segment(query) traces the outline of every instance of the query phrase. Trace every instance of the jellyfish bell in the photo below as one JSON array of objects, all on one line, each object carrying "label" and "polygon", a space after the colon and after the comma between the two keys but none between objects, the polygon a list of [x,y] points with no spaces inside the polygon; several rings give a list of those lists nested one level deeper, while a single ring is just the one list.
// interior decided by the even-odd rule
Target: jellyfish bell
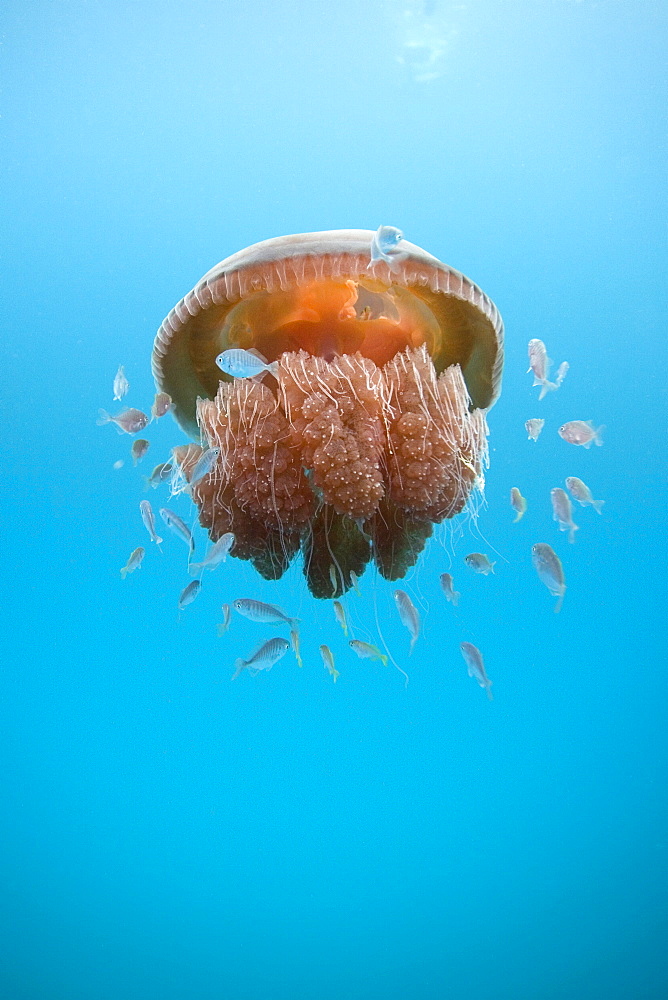
[{"label": "jellyfish bell", "polygon": [[[351,586],[372,558],[383,577],[398,580],[416,560],[435,524],[462,510],[486,460],[487,412],[500,392],[503,326],[496,306],[472,281],[403,238],[395,260],[372,259],[373,231],[343,230],[273,238],[236,253],[209,271],[165,319],[155,339],[152,363],[157,387],[171,396],[173,417],[196,443],[174,449],[174,457],[187,480],[204,449],[219,448],[218,460],[207,476],[191,486],[191,494],[213,541],[230,531],[236,540],[230,555],[250,560],[265,578],[279,578],[301,549],[308,586],[317,597],[338,597]],[[215,359],[230,348],[251,351],[271,366],[272,374],[237,380],[220,369]]]}]

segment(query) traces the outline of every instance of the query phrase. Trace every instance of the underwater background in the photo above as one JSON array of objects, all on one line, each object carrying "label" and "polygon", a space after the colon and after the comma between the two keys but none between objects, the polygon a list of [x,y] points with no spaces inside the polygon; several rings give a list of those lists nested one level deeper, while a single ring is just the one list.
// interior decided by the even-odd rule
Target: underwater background
[{"label": "underwater background", "polygon": [[[666,381],[665,4],[595,0],[165,2],[8,0],[2,11],[2,628],[0,994],[4,1000],[442,1000],[663,998],[668,990],[666,711]],[[506,324],[507,352],[502,396],[489,414],[491,463],[479,512],[438,530],[403,584],[423,615],[423,631],[412,656],[387,583],[369,570],[345,602],[357,637],[378,643],[376,623],[410,684],[391,666],[354,657],[328,603],[309,596],[298,566],[272,584],[235,559],[207,576],[198,600],[179,614],[177,597],[188,580],[183,543],[169,535],[160,555],[138,517],[141,498],[163,505],[168,494],[145,493],[143,476],[185,438],[169,416],[148,428],[150,455],[133,469],[129,438],[95,424],[99,406],[113,410],[111,383],[120,363],[132,384],[124,403],[148,409],[154,394],[149,358],[155,331],[172,306],[220,259],[259,240],[294,232],[399,225],[407,238],[471,277],[497,303]],[[230,682],[235,659],[277,632],[234,615],[228,634],[217,636],[222,604],[241,596],[277,603],[302,619],[302,670],[289,653],[271,672]],[[574,545],[552,520],[549,491],[578,475],[605,504],[602,515],[576,504]],[[537,337],[572,367],[562,387],[539,403],[527,371],[527,340]],[[561,613],[531,566],[531,544],[549,542],[563,561],[568,588]],[[574,418],[606,425],[603,447],[586,450],[561,441],[556,428]],[[468,677],[458,646],[464,640],[481,647],[495,700]],[[496,561],[494,576],[475,576],[462,561],[474,549]],[[137,544],[148,548],[142,569],[122,581],[118,571]],[[520,487],[529,509],[517,525],[508,499],[511,486]],[[333,685],[317,651],[329,643],[341,675]],[[452,572],[460,606],[446,603],[437,579]],[[547,421],[538,443],[526,440],[529,416]],[[195,517],[185,494],[172,503],[190,523]]]}]

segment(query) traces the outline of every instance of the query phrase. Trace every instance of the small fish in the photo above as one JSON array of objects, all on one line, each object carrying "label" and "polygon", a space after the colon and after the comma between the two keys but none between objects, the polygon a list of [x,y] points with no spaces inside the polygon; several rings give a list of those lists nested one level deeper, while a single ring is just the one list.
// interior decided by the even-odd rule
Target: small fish
[{"label": "small fish", "polygon": [[492,681],[488,677],[485,670],[482,654],[476,646],[467,642],[461,642],[460,649],[463,657],[467,665],[468,671],[468,675],[476,679],[481,687],[486,689],[487,696],[490,701],[494,699],[491,692]]},{"label": "small fish", "polygon": [[512,507],[516,512],[516,516],[513,523],[517,523],[522,517],[526,511],[527,507],[527,501],[521,494],[519,488],[513,487],[510,494],[510,502]]},{"label": "small fish", "polygon": [[406,592],[398,589],[393,594],[401,622],[407,629],[411,637],[409,655],[412,653],[415,643],[419,637],[421,624],[419,612]]},{"label": "small fish", "polygon": [[348,626],[346,613],[344,608],[340,601],[336,600],[333,603],[335,616],[338,623],[343,630],[344,635],[348,636]]},{"label": "small fish", "polygon": [[278,378],[279,365],[277,361],[267,363],[248,350],[234,348],[224,351],[216,357],[216,364],[225,373],[235,378],[252,378],[267,372]]},{"label": "small fish", "polygon": [[151,415],[154,420],[162,417],[172,409],[173,403],[171,396],[164,392],[158,392],[155,396],[151,409]]},{"label": "small fish", "polygon": [[549,375],[549,371],[552,361],[548,358],[545,343],[541,340],[536,338],[530,340],[528,346],[529,367],[527,373],[532,372],[534,376],[534,380],[533,385],[543,385]]},{"label": "small fish", "polygon": [[121,400],[127,393],[130,387],[127,379],[125,375],[123,366],[119,366],[113,384],[113,400]]},{"label": "small fish", "polygon": [[569,368],[569,364],[563,361],[558,370],[555,382],[550,381],[546,379],[542,386],[539,396],[539,402],[549,392],[555,391],[559,389],[565,378]]},{"label": "small fish", "polygon": [[134,570],[140,568],[145,555],[145,549],[142,547],[137,547],[131,554],[126,564],[120,571],[121,576],[124,580],[128,574],[134,572]]},{"label": "small fish", "polygon": [[200,457],[194,467],[188,484],[192,487],[211,472],[218,458],[220,452],[220,448],[216,447],[214,448],[208,448]]},{"label": "small fish", "polygon": [[537,441],[543,428],[545,422],[544,419],[538,418],[530,418],[525,423],[525,428],[527,431],[529,440]]},{"label": "small fish", "polygon": [[140,503],[140,509],[142,520],[153,542],[155,542],[158,546],[162,543],[163,539],[156,534],[155,529],[155,520],[152,508],[150,502],[146,500],[142,500]]},{"label": "small fish", "polygon": [[360,640],[350,640],[349,645],[356,653],[362,659],[366,658],[379,661],[386,665],[388,661],[388,657],[379,650],[377,646]]},{"label": "small fish", "polygon": [[541,384],[541,390],[538,397],[539,401],[543,399],[547,394],[548,392],[555,391],[559,388],[558,384],[547,379],[545,379]]},{"label": "small fish", "polygon": [[471,553],[464,558],[464,560],[467,566],[476,572],[483,575],[487,575],[494,572],[493,568],[496,563],[490,561],[486,555],[481,553]]},{"label": "small fish", "polygon": [[227,532],[220,537],[209,549],[202,561],[198,563],[191,563],[189,566],[189,571],[191,575],[198,575],[205,570],[214,570],[224,561],[233,546],[236,538],[232,532]]},{"label": "small fish", "polygon": [[549,381],[549,372],[552,362],[548,357],[544,343],[538,339],[531,339],[528,346],[529,362],[529,369],[534,375],[533,385],[541,385],[541,390],[539,396],[539,400],[543,399],[548,392],[557,390],[563,382],[569,369],[569,362],[562,362],[558,369],[555,382]]},{"label": "small fish", "polygon": [[561,608],[566,589],[565,579],[562,565],[560,560],[550,545],[543,543],[535,543],[532,548],[532,561],[539,578],[544,584],[552,595],[559,598],[555,607],[555,613],[559,612]]},{"label": "small fish", "polygon": [[288,616],[282,609],[276,606],[251,599],[238,599],[233,602],[234,608],[243,616],[252,621],[263,623],[270,623],[274,624],[283,622],[288,624],[292,627],[296,627],[301,619]]},{"label": "small fish", "polygon": [[329,567],[329,576],[330,582],[332,586],[332,595],[336,594],[338,590],[338,583],[336,569],[335,565],[332,563]]},{"label": "small fish", "polygon": [[572,507],[570,499],[565,491],[560,488],[553,488],[551,491],[551,498],[553,513],[553,519],[558,522],[560,531],[569,531],[569,542],[574,544],[575,538],[575,532],[580,528],[573,522],[572,515]]},{"label": "small fish", "polygon": [[440,576],[440,584],[447,600],[455,606],[457,606],[461,594],[453,590],[454,586],[453,577],[448,573],[442,573]]},{"label": "small fish", "polygon": [[605,428],[604,424],[595,429],[591,421],[583,421],[577,420],[568,422],[560,427],[558,431],[561,438],[567,442],[576,445],[580,445],[589,450],[593,441],[598,447],[603,445],[602,433]]},{"label": "small fish", "polygon": [[168,508],[160,508],[159,513],[167,527],[187,544],[191,553],[194,551],[195,543],[191,531],[180,517]]},{"label": "small fish", "polygon": [[149,422],[149,418],[140,410],[133,408],[128,408],[113,416],[103,409],[99,409],[99,416],[96,422],[98,426],[115,423],[120,433],[134,434],[144,429]]},{"label": "small fish", "polygon": [[388,263],[391,267],[395,264],[395,260],[400,251],[397,251],[397,246],[404,238],[401,230],[391,226],[380,226],[374,235],[372,239],[370,250],[370,263],[367,268],[372,267],[378,260],[382,260]]},{"label": "small fish", "polygon": [[179,610],[183,610],[187,606],[193,602],[197,596],[201,588],[201,580],[193,580],[184,588],[180,595],[178,602],[178,606]]},{"label": "small fish", "polygon": [[602,507],[605,501],[595,501],[589,489],[583,481],[576,477],[568,477],[565,481],[567,487],[573,498],[579,502],[582,506],[591,505],[600,515],[602,512]]},{"label": "small fish", "polygon": [[333,679],[334,684],[340,675],[339,671],[335,668],[334,657],[330,649],[327,645],[323,644],[319,647],[324,666],[329,672]]},{"label": "small fish", "polygon": [[231,608],[229,604],[225,603],[222,606],[223,622],[217,625],[217,634],[220,636],[224,635],[229,628],[231,617]]},{"label": "small fish", "polygon": [[561,386],[569,370],[570,366],[568,362],[564,361],[560,365],[557,371],[556,378],[556,386],[557,388]]},{"label": "small fish", "polygon": [[251,676],[255,676],[262,670],[268,671],[282,658],[290,647],[290,643],[284,638],[277,637],[264,642],[248,660],[238,658],[235,663],[235,671],[232,678],[234,680],[247,668]]},{"label": "small fish", "polygon": [[171,462],[164,462],[155,466],[150,476],[151,477],[145,477],[146,488],[156,488],[161,484],[167,481],[171,476],[173,469]]},{"label": "small fish", "polygon": [[172,453],[171,463],[172,469],[169,486],[171,497],[184,492],[191,492],[189,480],[198,462],[207,451],[198,445],[179,446],[171,449]]},{"label": "small fish", "polygon": [[150,442],[145,439],[137,439],[132,443],[131,456],[132,457],[134,466],[136,466],[142,459],[150,447]]},{"label": "small fish", "polygon": [[350,583],[358,596],[362,596],[361,591],[359,585],[359,579],[356,573],[351,570],[349,574]]},{"label": "small fish", "polygon": [[125,464],[124,460],[120,459],[113,463],[113,469],[117,471],[121,469],[124,465]]},{"label": "small fish", "polygon": [[299,668],[303,668],[303,662],[300,653],[300,635],[297,628],[292,628],[290,634],[290,640],[293,651],[294,651],[296,660]]}]

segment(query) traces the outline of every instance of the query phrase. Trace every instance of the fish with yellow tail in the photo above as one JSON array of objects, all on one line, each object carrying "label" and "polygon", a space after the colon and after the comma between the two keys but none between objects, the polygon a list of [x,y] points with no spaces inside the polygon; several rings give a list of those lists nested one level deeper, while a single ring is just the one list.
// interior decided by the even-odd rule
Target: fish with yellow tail
[{"label": "fish with yellow tail", "polygon": [[122,579],[125,579],[128,574],[133,572],[140,567],[145,555],[145,549],[142,547],[138,547],[130,555],[125,566],[121,568],[120,572]]},{"label": "fish with yellow tail", "polygon": [[516,511],[516,516],[513,523],[517,523],[523,516],[527,508],[527,501],[522,495],[518,487],[511,487],[510,498],[511,507]]},{"label": "fish with yellow tail", "polygon": [[335,683],[340,674],[338,670],[335,667],[333,654],[328,646],[323,644],[319,647],[324,666],[328,671]]},{"label": "fish with yellow tail", "polygon": [[349,645],[360,659],[368,659],[380,661],[383,665],[387,665],[388,657],[380,651],[376,645],[359,640],[350,640]]}]

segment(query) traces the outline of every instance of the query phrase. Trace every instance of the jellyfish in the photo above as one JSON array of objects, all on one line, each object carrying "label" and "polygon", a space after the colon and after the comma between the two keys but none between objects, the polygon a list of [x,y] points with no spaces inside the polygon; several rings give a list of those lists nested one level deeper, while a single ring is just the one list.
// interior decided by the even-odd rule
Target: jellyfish
[{"label": "jellyfish", "polygon": [[[286,236],[263,241],[228,257],[208,272],[163,321],[155,339],[152,366],[158,391],[170,395],[174,419],[194,442],[172,450],[182,476],[188,481],[204,450],[216,448],[219,454],[209,473],[189,488],[213,543],[229,531],[235,536],[230,555],[249,561],[265,579],[279,579],[301,552],[307,585],[315,598],[337,598],[347,591],[372,561],[385,579],[398,580],[415,564],[435,525],[461,512],[487,461],[487,412],[499,395],[503,357],[503,324],[496,306],[470,279],[404,239],[400,262],[377,260],[370,271],[373,231],[343,230]],[[273,369],[254,378],[234,379],[215,364],[220,352],[234,348],[254,352]]]}]

